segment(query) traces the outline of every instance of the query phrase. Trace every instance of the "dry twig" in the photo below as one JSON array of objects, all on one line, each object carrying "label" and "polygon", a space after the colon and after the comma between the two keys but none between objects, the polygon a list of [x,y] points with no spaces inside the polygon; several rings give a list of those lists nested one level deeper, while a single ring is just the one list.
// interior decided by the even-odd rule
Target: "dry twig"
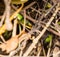
[{"label": "dry twig", "polygon": [[14,25],[12,35],[13,38],[16,34],[17,26],[17,19],[14,20]]}]

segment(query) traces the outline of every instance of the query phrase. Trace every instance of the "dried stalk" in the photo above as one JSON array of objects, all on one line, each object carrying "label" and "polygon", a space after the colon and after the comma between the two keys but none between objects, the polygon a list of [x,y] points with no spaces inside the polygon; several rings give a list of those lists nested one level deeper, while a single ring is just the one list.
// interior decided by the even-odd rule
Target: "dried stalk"
[{"label": "dried stalk", "polygon": [[13,38],[16,34],[17,26],[17,19],[14,20],[14,25],[12,35]]},{"label": "dried stalk", "polygon": [[58,21],[57,19],[55,23],[53,23],[55,30],[57,30],[58,33],[60,33],[60,27],[58,23]]},{"label": "dried stalk", "polygon": [[33,40],[33,42],[27,50],[23,55],[24,56],[28,56],[28,55],[32,50],[37,43],[39,39],[41,39],[42,36],[45,32],[51,23],[54,19],[54,18],[56,15],[58,11],[58,7],[55,12],[52,16],[49,21],[46,25],[46,27],[44,27],[44,28],[41,33],[42,34],[40,34],[36,37],[37,38]]},{"label": "dried stalk", "polygon": [[37,13],[41,14],[41,12],[32,7],[29,8],[34,9],[32,10],[37,12]]},{"label": "dried stalk", "polygon": [[45,50],[43,46],[43,53],[45,57],[46,55]]},{"label": "dried stalk", "polygon": [[0,36],[3,42],[5,43],[6,42],[3,36],[2,35]]},{"label": "dried stalk", "polygon": [[40,42],[38,46],[38,51],[37,56],[40,56],[40,54],[42,50],[42,47]]},{"label": "dried stalk", "polygon": [[26,22],[26,10],[24,10],[24,22],[23,29],[25,32]]},{"label": "dried stalk", "polygon": [[[34,23],[35,23],[37,22],[38,21],[32,18],[26,14],[26,18]],[[24,14],[22,12],[21,14],[24,16]]]},{"label": "dried stalk", "polygon": [[41,52],[42,48],[41,48],[38,53],[37,56],[39,56]]},{"label": "dried stalk", "polygon": [[23,11],[29,8],[35,4],[36,2],[35,1],[33,2],[22,10]]},{"label": "dried stalk", "polygon": [[[56,39],[55,46],[55,47],[53,51],[53,55],[54,53],[55,55],[52,56],[54,57],[58,57],[58,53],[57,55],[56,53],[60,51],[59,47],[57,47],[60,46],[60,42],[57,40]],[[56,46],[56,45],[57,45],[57,46]]]}]

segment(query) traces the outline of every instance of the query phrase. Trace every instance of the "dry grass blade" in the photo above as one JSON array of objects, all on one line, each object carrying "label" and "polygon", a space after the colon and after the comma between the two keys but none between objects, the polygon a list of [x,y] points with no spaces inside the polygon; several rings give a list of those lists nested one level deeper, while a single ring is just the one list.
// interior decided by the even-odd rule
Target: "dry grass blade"
[{"label": "dry grass blade", "polygon": [[23,29],[25,32],[26,22],[26,10],[24,10],[24,24]]},{"label": "dry grass blade", "polygon": [[14,20],[14,25],[12,35],[13,38],[16,34],[17,26],[17,19]]}]

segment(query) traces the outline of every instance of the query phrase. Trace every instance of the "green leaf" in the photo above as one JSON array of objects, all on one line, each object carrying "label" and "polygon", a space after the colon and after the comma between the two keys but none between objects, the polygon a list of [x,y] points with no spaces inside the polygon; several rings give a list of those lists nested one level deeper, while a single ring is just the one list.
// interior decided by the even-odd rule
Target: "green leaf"
[{"label": "green leaf", "polygon": [[[24,18],[21,14],[17,14],[17,17],[19,21],[23,24],[24,24]],[[26,26],[27,28],[31,28],[32,26],[32,25],[27,19],[26,22]]]},{"label": "green leaf", "polygon": [[45,39],[45,43],[49,42],[48,43],[52,40],[52,35],[47,35],[49,36]]},{"label": "green leaf", "polygon": [[47,3],[45,8],[47,8],[48,9],[52,7],[53,6],[49,3]]},{"label": "green leaf", "polygon": [[11,0],[11,3],[14,4],[21,4],[27,2],[29,0]]},{"label": "green leaf", "polygon": [[60,21],[58,23],[60,26]]},{"label": "green leaf", "polygon": [[17,16],[18,20],[22,20],[23,18],[24,17],[20,14],[17,14]]}]

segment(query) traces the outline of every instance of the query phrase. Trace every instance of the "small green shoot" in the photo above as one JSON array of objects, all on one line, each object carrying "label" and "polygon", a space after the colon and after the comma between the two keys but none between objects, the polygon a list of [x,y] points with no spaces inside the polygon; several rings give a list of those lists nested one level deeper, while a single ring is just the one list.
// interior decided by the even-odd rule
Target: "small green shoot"
[{"label": "small green shoot", "polygon": [[49,3],[47,3],[45,7],[47,9],[51,8],[53,6]]},{"label": "small green shoot", "polygon": [[17,14],[17,16],[18,20],[22,20],[23,18],[24,17],[20,14]]},{"label": "small green shoot", "polygon": [[60,21],[58,23],[60,26]]},{"label": "small green shoot", "polygon": [[52,39],[52,35],[47,35],[49,36],[45,39],[45,43],[49,43]]},{"label": "small green shoot", "polygon": [[[21,14],[17,14],[17,17],[19,21],[23,24],[24,24],[24,18]],[[26,21],[26,27],[30,29],[32,28],[32,24],[27,20]]]}]

